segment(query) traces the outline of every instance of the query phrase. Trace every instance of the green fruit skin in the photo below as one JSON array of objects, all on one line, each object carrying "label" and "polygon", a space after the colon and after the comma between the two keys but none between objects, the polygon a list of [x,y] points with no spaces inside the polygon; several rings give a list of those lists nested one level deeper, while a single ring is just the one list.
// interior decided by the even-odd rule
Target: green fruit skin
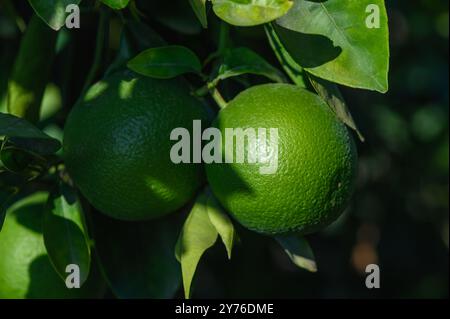
[{"label": "green fruit skin", "polygon": [[36,193],[17,202],[8,209],[4,225],[0,233],[0,299],[28,299],[93,298],[100,298],[104,292],[105,285],[96,267],[91,267],[91,273],[88,279],[80,289],[67,289],[63,280],[55,271],[46,252],[42,231],[42,222],[45,203],[48,197],[48,193]]},{"label": "green fruit skin", "polygon": [[128,70],[115,73],[110,77],[98,83],[91,88],[82,102],[75,106],[65,125],[63,149],[66,166],[72,178],[83,194],[93,206],[105,214],[117,219],[134,221],[155,218],[177,210],[189,201],[204,181],[202,166],[197,164],[174,164],[170,158],[170,151],[176,141],[170,141],[170,133],[174,128],[181,127],[188,129],[192,133],[193,120],[198,119],[206,126],[207,113],[203,105],[191,95],[186,83],[182,79],[168,80],[159,80],[139,76]]},{"label": "green fruit skin", "polygon": [[[354,142],[346,127],[339,121],[329,107],[316,95],[298,87],[286,84],[268,84],[253,87],[241,93],[220,112],[213,125],[221,130],[224,137],[226,128],[266,128],[269,136],[269,128],[278,128],[278,168],[276,173],[271,175],[261,175],[259,170],[260,164],[237,163],[221,164],[214,163],[206,165],[207,178],[213,192],[222,204],[241,224],[249,229],[263,234],[272,235],[295,233],[302,235],[318,231],[332,222],[341,214],[347,205],[354,187],[357,163],[357,155]],[[221,153],[225,153],[224,142]],[[245,147],[247,155],[248,142]]]}]

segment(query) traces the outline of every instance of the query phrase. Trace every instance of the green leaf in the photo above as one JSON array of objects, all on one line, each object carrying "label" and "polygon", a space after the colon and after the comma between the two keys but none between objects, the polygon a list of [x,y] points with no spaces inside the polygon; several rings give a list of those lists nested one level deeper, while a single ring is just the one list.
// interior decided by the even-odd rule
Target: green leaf
[{"label": "green leaf", "polygon": [[[350,87],[374,90],[385,93],[388,89],[389,49],[388,40],[389,35],[387,14],[383,0],[352,0],[347,1],[335,0],[317,1],[295,0],[293,8],[284,16],[277,20],[276,30],[285,46],[295,61],[310,73],[318,77]],[[365,22],[371,15],[365,11],[371,5],[379,8],[380,23],[379,28],[369,28]]]},{"label": "green leaf", "polygon": [[202,25],[203,28],[207,28],[207,21],[206,4],[206,0],[189,0],[189,2],[194,12]]},{"label": "green leaf", "polygon": [[337,85],[336,84],[316,77],[308,73],[308,76],[312,85],[316,91],[327,103],[335,113],[338,118],[345,124],[355,131],[362,142],[365,140],[363,136],[357,126],[343,97]]},{"label": "green leaf", "polygon": [[177,260],[181,263],[184,291],[186,299],[190,297],[191,285],[196,269],[201,257],[207,249],[213,246],[217,239],[218,233],[215,227],[212,223],[208,215],[207,206],[207,199],[206,195],[202,193],[197,199],[184,225],[175,248],[175,253]]},{"label": "green leaf", "polygon": [[158,47],[166,45],[166,43],[154,30],[144,23],[132,19],[130,19],[125,22],[120,38],[119,48],[115,58],[106,71],[104,76],[107,76],[125,67],[127,63],[130,59],[141,51],[150,48]]},{"label": "green leaf", "polygon": [[67,277],[66,269],[67,265],[74,264],[78,266],[80,270],[80,284],[82,285],[88,277],[91,263],[91,254],[88,236],[84,218],[84,213],[75,190],[68,185],[61,182],[58,190],[50,195],[47,204],[44,215],[43,234],[45,246],[51,262],[57,272],[63,280]]},{"label": "green leaf", "polygon": [[8,145],[2,146],[0,152],[0,161],[4,168],[9,171],[15,173],[20,173],[24,171],[29,165],[33,161],[32,155],[24,150],[19,149],[13,146]]},{"label": "green leaf", "polygon": [[58,30],[65,25],[66,15],[67,17],[66,8],[67,6],[73,4],[78,5],[82,0],[28,0],[30,4],[38,16],[47,24],[54,30]]},{"label": "green leaf", "polygon": [[120,10],[126,8],[128,5],[130,1],[131,0],[101,0],[101,2],[102,2],[111,8],[116,10]]},{"label": "green leaf", "polygon": [[231,255],[233,246],[235,242],[236,236],[235,230],[233,225],[230,219],[226,213],[221,207],[217,201],[212,194],[209,194],[206,205],[209,218],[211,222],[217,231],[221,238],[224,244],[227,251],[228,258],[231,259]]},{"label": "green leaf", "polygon": [[16,145],[40,154],[46,155],[55,153],[60,149],[61,145],[59,141],[49,136],[25,120],[9,114],[0,113],[0,136],[6,136]]},{"label": "green leaf", "polygon": [[6,215],[6,212],[10,204],[12,204],[17,195],[19,191],[20,190],[16,187],[1,187],[0,190],[0,233],[3,226]]},{"label": "green leaf", "polygon": [[212,0],[214,13],[223,20],[233,25],[240,26],[253,26],[258,25],[272,21],[286,14],[292,6],[293,4],[292,0]]},{"label": "green leaf", "polygon": [[251,50],[243,47],[244,48],[237,48],[228,50],[225,54],[223,62],[218,71],[218,76],[212,81],[216,84],[221,80],[245,74],[252,74],[264,76],[275,82],[286,82],[284,75],[277,69],[271,65],[263,58]]},{"label": "green leaf", "polygon": [[100,267],[112,292],[117,297],[123,299],[134,299],[139,298],[162,299],[173,298],[181,283],[181,273],[177,262],[173,254],[173,250],[177,239],[177,231],[181,225],[176,215],[167,217],[152,221],[128,222],[114,220],[95,211],[92,215],[95,245]]},{"label": "green leaf", "polygon": [[196,55],[190,49],[180,46],[164,46],[166,47],[151,48],[144,51],[128,62],[127,66],[136,73],[155,78],[164,79],[168,79],[188,73],[201,73],[201,63]]},{"label": "green leaf", "polygon": [[305,269],[311,272],[317,272],[317,267],[313,253],[311,248],[309,244],[305,238],[294,235],[290,235],[288,236],[280,236],[274,237],[277,241],[282,247],[290,258],[294,264],[301,268]]},{"label": "green leaf", "polygon": [[40,109],[44,92],[51,70],[54,58],[56,42],[58,33],[48,27],[37,14],[33,14],[21,39],[20,44],[8,82],[7,95],[7,109],[10,114],[26,119],[32,123],[36,123],[39,121]]},{"label": "green leaf", "polygon": [[269,24],[265,24],[265,31],[268,38],[270,44],[277,58],[284,70],[292,81],[298,86],[303,88],[307,88],[307,85],[305,81],[305,73],[302,67],[297,64],[287,51],[284,46],[281,42],[273,27],[272,23],[267,23]]}]

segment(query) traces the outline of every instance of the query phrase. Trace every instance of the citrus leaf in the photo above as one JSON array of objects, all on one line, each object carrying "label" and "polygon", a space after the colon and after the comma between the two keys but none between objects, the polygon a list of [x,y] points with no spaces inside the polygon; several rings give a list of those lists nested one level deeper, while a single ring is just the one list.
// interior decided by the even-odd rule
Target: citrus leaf
[{"label": "citrus leaf", "polygon": [[275,238],[285,251],[293,263],[299,267],[307,270],[311,272],[317,272],[317,267],[313,253],[311,248],[309,244],[305,238],[294,235],[287,236],[279,236],[275,237]]},{"label": "citrus leaf", "polygon": [[293,4],[292,0],[212,0],[214,13],[228,23],[238,26],[254,26],[272,21],[286,14],[292,6]]},{"label": "citrus leaf", "polygon": [[164,46],[166,47],[151,48],[144,51],[128,62],[127,67],[137,73],[154,78],[165,79],[169,79],[187,73],[201,73],[201,64],[197,56],[190,49],[180,46]]},{"label": "citrus leaf", "polygon": [[207,23],[206,4],[206,0],[189,0],[191,6],[194,12],[202,25],[203,28],[207,28]]},{"label": "citrus leaf", "polygon": [[[318,77],[350,87],[374,90],[385,93],[388,89],[389,50],[388,39],[389,35],[387,14],[383,0],[352,0],[346,1],[336,0],[318,1],[294,0],[294,6],[287,14],[276,21],[276,30],[280,38],[295,61],[310,73]],[[380,21],[379,28],[369,28],[366,20],[370,17],[366,11],[369,6],[378,8]]]},{"label": "citrus leaf", "polygon": [[211,82],[216,83],[221,80],[245,74],[252,74],[264,76],[275,82],[286,82],[284,75],[277,69],[271,65],[263,58],[256,53],[249,49],[243,47],[228,50],[225,54],[223,62],[218,71],[218,76]]},{"label": "citrus leaf", "polygon": [[116,10],[120,10],[126,8],[128,5],[130,1],[131,0],[102,0],[100,1],[111,8]]},{"label": "citrus leaf", "polygon": [[308,76],[312,85],[316,91],[327,103],[335,113],[338,118],[345,124],[355,131],[362,142],[365,140],[363,136],[357,126],[343,97],[337,85],[334,83],[318,78],[308,73]]},{"label": "citrus leaf", "polygon": [[293,82],[298,86],[303,88],[307,88],[305,81],[305,73],[302,67],[297,64],[290,55],[285,48],[281,42],[273,27],[272,23],[264,24],[266,34],[268,38],[270,44],[278,60],[286,73]]},{"label": "citrus leaf", "polygon": [[146,298],[157,299],[165,299],[172,298],[179,288],[181,281],[181,276],[179,265],[173,255],[173,251],[177,238],[177,230],[180,225],[179,220],[174,220],[177,216],[171,216],[153,221],[127,222],[115,220],[96,212],[92,215],[95,245],[100,267],[111,290],[116,297],[124,299]]},{"label": "citrus leaf", "polygon": [[55,153],[60,149],[61,145],[59,141],[49,136],[25,120],[9,114],[0,113],[0,136],[6,136],[16,145],[40,154],[46,155]]},{"label": "citrus leaf", "polygon": [[6,215],[6,212],[9,206],[14,200],[16,196],[19,191],[19,189],[15,187],[10,187],[8,188],[1,188],[0,191],[0,233],[3,226]]},{"label": "citrus leaf", "polygon": [[13,65],[12,72],[9,77],[7,91],[7,108],[10,114],[23,118],[33,123],[37,123],[39,119],[43,96],[48,79],[50,75],[55,53],[55,49],[58,33],[48,27],[39,16],[34,13],[29,22],[26,30],[21,39],[19,49]]},{"label": "citrus leaf", "polygon": [[235,242],[235,230],[233,224],[228,216],[224,210],[220,206],[217,201],[211,193],[207,198],[207,210],[209,218],[211,222],[217,231],[221,238],[224,244],[227,251],[228,258],[231,259],[231,255],[233,246]]},{"label": "citrus leaf", "polygon": [[57,190],[50,195],[46,207],[44,215],[43,233],[45,246],[51,262],[57,272],[63,280],[67,277],[66,267],[71,264],[78,265],[80,272],[80,286],[84,283],[88,277],[90,269],[91,259],[91,254],[86,225],[84,219],[84,213],[75,190],[68,185],[61,182]]},{"label": "citrus leaf", "polygon": [[211,221],[208,215],[207,206],[207,199],[206,195],[202,193],[197,199],[189,215],[186,220],[179,237],[175,249],[175,255],[181,264],[183,282],[185,297],[189,299],[191,290],[191,285],[196,269],[201,257],[207,249],[213,246],[217,239],[218,233]]},{"label": "citrus leaf", "polygon": [[67,6],[73,4],[78,5],[82,0],[28,0],[33,9],[40,18],[53,29],[57,31],[58,30],[65,25],[66,15],[67,17],[66,8]]},{"label": "citrus leaf", "polygon": [[24,150],[19,149],[13,146],[2,146],[0,152],[0,161],[3,167],[7,170],[14,173],[19,173],[24,171],[32,161],[32,155]]}]

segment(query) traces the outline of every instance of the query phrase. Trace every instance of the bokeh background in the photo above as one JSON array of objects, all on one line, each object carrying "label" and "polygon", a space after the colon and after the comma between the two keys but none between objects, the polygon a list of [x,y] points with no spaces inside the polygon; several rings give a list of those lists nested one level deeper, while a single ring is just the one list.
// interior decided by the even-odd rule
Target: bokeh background
[{"label": "bokeh background", "polygon": [[[449,216],[449,125],[448,118],[449,94],[448,43],[449,29],[448,0],[419,0],[415,1],[386,1],[390,21],[391,53],[390,92],[384,95],[373,92],[341,88],[356,121],[366,138],[366,143],[358,143],[360,157],[357,189],[349,208],[339,220],[322,232],[308,237],[316,255],[319,272],[312,274],[293,266],[287,256],[273,240],[239,228],[240,241],[234,251],[234,257],[228,262],[222,245],[217,245],[206,254],[199,267],[193,297],[200,298],[419,298],[448,298]],[[60,32],[56,65],[43,102],[42,127],[55,136],[61,136],[65,117],[77,98],[91,63],[95,42],[97,18],[95,14],[84,9],[81,30]],[[188,46],[204,58],[215,49],[218,24],[211,14],[211,28],[203,32],[185,1],[137,1],[138,8],[147,16],[148,23],[169,42]],[[5,6],[0,6],[0,112],[5,110],[6,83],[20,41],[20,31],[31,14],[27,1],[16,1],[15,7],[21,19],[14,21]],[[233,45],[250,47],[277,65],[276,60],[268,45],[262,27],[232,29],[231,36]],[[379,264],[381,272],[381,288],[369,290],[365,286],[365,266],[372,263]],[[111,21],[110,47],[104,60],[104,66],[113,59],[118,46],[121,20],[117,17]],[[222,89],[228,98],[243,88],[236,84],[226,83]],[[261,81],[250,77],[245,80],[249,83]]]}]

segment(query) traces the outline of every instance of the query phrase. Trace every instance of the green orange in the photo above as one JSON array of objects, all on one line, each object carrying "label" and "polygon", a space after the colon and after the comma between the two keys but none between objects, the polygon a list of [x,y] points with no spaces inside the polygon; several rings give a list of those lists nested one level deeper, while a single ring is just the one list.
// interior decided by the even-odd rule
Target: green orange
[{"label": "green orange", "polygon": [[[209,163],[206,168],[208,180],[213,192],[222,204],[243,226],[258,232],[272,235],[290,233],[308,234],[319,230],[335,220],[347,206],[353,190],[357,163],[357,156],[353,139],[347,129],[337,118],[331,109],[316,95],[298,87],[287,84],[268,84],[253,87],[241,93],[220,112],[213,125],[221,130],[222,136],[226,136],[225,129],[230,128],[254,129],[263,128],[267,129],[267,140],[258,139],[245,143],[245,155],[250,150],[257,150],[258,155],[267,156],[266,160],[274,160],[278,153],[277,168],[273,174],[261,174],[260,168],[268,163],[248,163],[247,156],[245,163]],[[278,129],[278,143],[270,143],[270,128]],[[266,144],[266,151],[259,155],[261,144]],[[222,153],[226,151],[223,142]]]},{"label": "green orange", "polygon": [[170,158],[170,150],[174,142],[170,140],[170,133],[175,128],[180,127],[192,130],[193,120],[206,120],[207,116],[203,105],[191,95],[188,87],[182,79],[166,80],[158,80],[137,75],[129,70],[118,72],[94,85],[87,93],[84,99],[74,107],[66,123],[64,134],[64,155],[66,165],[72,179],[92,205],[102,212],[114,218],[125,220],[140,220],[154,218],[175,211],[191,199],[202,182],[202,168],[195,164],[174,164]]}]

